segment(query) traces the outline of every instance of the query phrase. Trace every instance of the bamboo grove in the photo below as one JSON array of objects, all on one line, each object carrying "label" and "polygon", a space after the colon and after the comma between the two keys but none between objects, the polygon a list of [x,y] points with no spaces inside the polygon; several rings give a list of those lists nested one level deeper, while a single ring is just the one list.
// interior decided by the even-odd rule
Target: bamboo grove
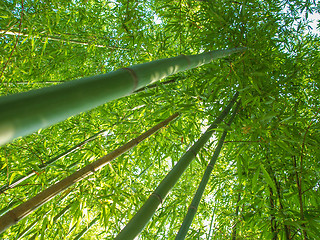
[{"label": "bamboo grove", "polygon": [[319,3],[313,0],[217,1],[196,1],[192,0],[136,1],[71,1],[5,0],[0,3],[0,94],[0,239],[255,239],[317,239],[320,234],[319,180],[320,176],[319,86],[320,44],[318,23]]}]

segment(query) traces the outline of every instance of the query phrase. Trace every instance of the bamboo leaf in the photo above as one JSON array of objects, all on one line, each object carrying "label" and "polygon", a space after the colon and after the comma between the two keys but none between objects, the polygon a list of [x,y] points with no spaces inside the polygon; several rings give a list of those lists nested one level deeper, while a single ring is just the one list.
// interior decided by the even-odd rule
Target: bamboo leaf
[{"label": "bamboo leaf", "polygon": [[266,170],[262,164],[261,163],[260,167],[264,176],[265,179],[268,184],[272,189],[275,194],[277,191],[276,187],[274,182],[267,171]]}]

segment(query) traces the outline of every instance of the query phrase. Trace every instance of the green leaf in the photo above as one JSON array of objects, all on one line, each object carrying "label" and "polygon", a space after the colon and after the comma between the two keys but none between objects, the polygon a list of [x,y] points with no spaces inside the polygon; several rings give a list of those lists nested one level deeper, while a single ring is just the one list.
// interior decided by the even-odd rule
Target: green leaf
[{"label": "green leaf", "polygon": [[268,184],[272,189],[274,194],[278,191],[277,190],[274,182],[267,171],[266,170],[262,164],[261,163],[260,167],[263,173],[265,179]]},{"label": "green leaf", "polygon": [[259,177],[260,171],[260,165],[256,170],[252,180],[252,192],[256,193],[257,187],[257,182]]}]

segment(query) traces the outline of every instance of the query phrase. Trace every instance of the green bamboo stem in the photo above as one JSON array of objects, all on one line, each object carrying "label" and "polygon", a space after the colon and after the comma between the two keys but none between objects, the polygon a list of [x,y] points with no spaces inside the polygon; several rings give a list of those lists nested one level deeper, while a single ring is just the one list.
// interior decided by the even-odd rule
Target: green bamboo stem
[{"label": "green bamboo stem", "polygon": [[172,58],[158,60],[126,68],[122,68],[116,71],[105,74],[87,77],[61,84],[21,93],[5,96],[0,98],[0,110],[1,114],[0,123],[0,145],[6,144],[14,138],[27,135],[42,128],[44,128],[59,122],[79,113],[84,112],[112,100],[132,94],[136,90],[171,75],[209,63],[213,60],[227,56],[234,53],[244,51],[246,48],[235,48],[231,49],[213,51],[200,54],[187,56],[183,55]]},{"label": "green bamboo stem", "polygon": [[80,232],[75,236],[74,240],[78,240],[81,239],[81,238],[94,224],[99,220],[100,214],[90,222],[88,226],[87,226]]},{"label": "green bamboo stem", "polygon": [[232,100],[228,105],[216,119],[207,130],[189,150],[182,156],[178,162],[162,181],[153,193],[152,193],[144,204],[135,215],[124,228],[120,232],[115,239],[120,240],[128,240],[133,239],[140,233],[151,218],[159,206],[165,199],[170,190],[172,189],[191,162],[196,156],[199,151],[210,138],[213,134],[214,130],[223,119],[228,115],[229,111],[238,97],[238,93],[236,93]]},{"label": "green bamboo stem", "polygon": [[[198,206],[202,197],[207,184],[214,166],[218,158],[224,142],[225,138],[227,134],[227,130],[225,130],[222,135],[220,139],[213,155],[206,169],[202,179],[190,205],[187,213],[180,228],[175,240],[183,240],[187,234],[187,233],[197,211]],[[228,122],[227,125],[230,126],[238,110],[239,104],[240,103],[238,103],[233,112],[233,113]]]},{"label": "green bamboo stem", "polygon": [[0,217],[0,233],[4,231],[9,227],[15,224],[22,219],[31,213],[36,209],[44,204],[54,197],[62,191],[83,179],[91,175],[103,167],[112,160],[121,155],[135,146],[156,132],[160,129],[168,124],[173,120],[178,117],[179,113],[175,113],[168,118],[163,121],[142,134],[136,138],[132,140],[110,153],[79,170],[55,184],[46,189],[27,201],[21,204],[17,207]]}]

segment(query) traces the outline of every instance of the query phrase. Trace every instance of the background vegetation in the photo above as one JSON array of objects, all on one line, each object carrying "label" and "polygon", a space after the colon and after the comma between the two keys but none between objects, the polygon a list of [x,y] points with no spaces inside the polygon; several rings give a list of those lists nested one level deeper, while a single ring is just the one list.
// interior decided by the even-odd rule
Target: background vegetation
[{"label": "background vegetation", "polygon": [[[193,1],[189,0],[171,1],[115,1],[93,0],[77,1],[6,0],[0,2],[0,60],[1,96],[62,83],[81,77],[104,73],[120,68],[157,59],[241,46],[247,46],[247,51],[177,75],[162,81],[175,80],[169,84],[161,84],[133,95],[111,102],[1,147],[0,183],[4,185],[32,170],[37,174],[18,186],[1,193],[0,210],[2,214],[30,198],[54,183],[125,143],[178,110],[181,114],[179,119],[117,159],[95,174],[71,187],[1,235],[3,239],[73,239],[86,229],[83,239],[113,239],[135,213],[181,156],[199,137],[204,130],[218,115],[236,91],[240,92],[241,108],[232,125],[210,180],[186,239],[316,239],[320,234],[320,199],[319,192],[320,168],[319,96],[320,42],[319,36],[310,24],[313,15],[320,12],[320,5],[314,0],[251,0]],[[197,186],[214,151],[218,139],[226,125],[222,124],[214,138],[201,151],[139,237],[139,239],[173,239],[178,231]],[[41,171],[38,166],[102,130],[107,131]]]}]

